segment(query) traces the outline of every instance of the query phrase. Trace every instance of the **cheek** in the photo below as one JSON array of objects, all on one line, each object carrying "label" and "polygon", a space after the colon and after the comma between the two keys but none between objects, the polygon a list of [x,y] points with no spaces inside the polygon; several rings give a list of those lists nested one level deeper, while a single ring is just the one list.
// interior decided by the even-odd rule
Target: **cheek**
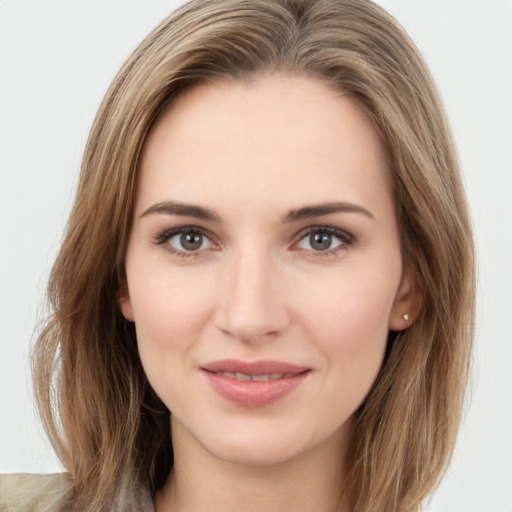
[{"label": "cheek", "polygon": [[373,287],[370,283],[359,281],[350,286],[350,281],[346,280],[343,288],[339,287],[334,288],[329,300],[320,300],[309,311],[309,338],[315,341],[316,347],[320,354],[322,383],[314,400],[318,407],[317,422],[330,432],[335,432],[341,425],[345,425],[367,397],[379,373],[384,357],[388,335],[387,325],[391,301],[388,293],[376,289],[374,293],[367,293],[368,289]]},{"label": "cheek", "polygon": [[380,369],[387,344],[389,319],[395,296],[399,275],[390,276],[384,272],[361,275],[354,271],[348,275],[326,282],[324,287],[319,286],[309,287],[307,293],[300,294],[301,303],[298,307],[302,312],[303,329],[307,330],[309,339],[313,340],[317,348],[323,355],[323,359],[332,371],[326,373],[333,386],[355,394],[355,400],[362,400],[370,388]]},{"label": "cheek", "polygon": [[184,342],[205,320],[212,308],[213,293],[214,287],[208,285],[208,281],[199,276],[175,271],[168,265],[164,265],[162,269],[156,264],[146,265],[153,270],[150,271],[138,268],[134,268],[131,274],[132,278],[129,282],[130,297],[133,309],[135,323],[142,341],[157,345],[161,344],[166,345]]},{"label": "cheek", "polygon": [[134,271],[130,274],[133,280],[129,281],[130,299],[132,304],[140,358],[149,381],[157,392],[168,387],[171,375],[179,375],[186,367],[192,367],[192,351],[201,331],[211,315],[213,294],[203,281],[201,286],[184,279],[179,273],[166,271],[138,272]]},{"label": "cheek", "polygon": [[360,279],[355,272],[349,276],[326,280],[324,284],[318,280],[314,286],[304,286],[297,295],[300,302],[298,306],[303,312],[301,316],[305,319],[311,330],[325,331],[329,339],[344,341],[355,350],[375,338],[387,337],[389,319],[396,292],[398,277],[394,279],[387,279],[379,275],[362,275]]}]

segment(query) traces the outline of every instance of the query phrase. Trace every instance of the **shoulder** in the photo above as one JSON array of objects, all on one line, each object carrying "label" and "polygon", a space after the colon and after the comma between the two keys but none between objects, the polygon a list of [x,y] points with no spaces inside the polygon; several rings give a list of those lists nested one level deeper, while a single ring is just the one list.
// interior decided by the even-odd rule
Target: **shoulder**
[{"label": "shoulder", "polygon": [[64,509],[69,499],[69,484],[64,474],[7,474],[5,475],[0,475],[0,512],[58,512]]}]

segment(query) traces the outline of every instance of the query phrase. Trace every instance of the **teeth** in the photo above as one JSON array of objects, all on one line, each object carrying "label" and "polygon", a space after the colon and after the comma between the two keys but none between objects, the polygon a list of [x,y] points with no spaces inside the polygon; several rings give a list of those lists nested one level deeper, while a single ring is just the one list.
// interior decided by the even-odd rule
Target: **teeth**
[{"label": "teeth", "polygon": [[290,377],[294,375],[293,373],[287,374],[275,373],[260,375],[250,375],[237,372],[238,373],[230,372],[217,372],[217,374],[226,377],[242,381],[264,381],[275,380],[283,378]]},{"label": "teeth", "polygon": [[251,380],[256,381],[267,381],[273,379],[277,378],[276,377],[272,377],[272,373],[271,375],[266,374],[268,375],[257,375],[252,376]]}]

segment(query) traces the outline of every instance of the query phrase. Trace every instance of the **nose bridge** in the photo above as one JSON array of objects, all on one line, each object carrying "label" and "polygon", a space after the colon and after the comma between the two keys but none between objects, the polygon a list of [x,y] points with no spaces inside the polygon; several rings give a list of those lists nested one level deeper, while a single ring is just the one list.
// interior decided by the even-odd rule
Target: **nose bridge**
[{"label": "nose bridge", "polygon": [[217,314],[217,324],[220,329],[243,341],[250,342],[259,340],[269,335],[276,335],[287,327],[288,317],[283,292],[280,286],[279,270],[276,261],[269,250],[257,249],[253,247],[241,248],[235,252],[226,267]]}]

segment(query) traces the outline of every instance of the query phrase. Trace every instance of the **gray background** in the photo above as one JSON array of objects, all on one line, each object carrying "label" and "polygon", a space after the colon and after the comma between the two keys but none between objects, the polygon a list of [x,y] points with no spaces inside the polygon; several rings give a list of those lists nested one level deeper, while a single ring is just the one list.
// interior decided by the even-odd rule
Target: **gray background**
[{"label": "gray background", "polygon": [[[0,472],[52,472],[61,469],[34,415],[27,358],[31,337],[40,309],[50,265],[56,253],[70,205],[88,129],[107,86],[128,54],[155,24],[181,2],[169,0],[0,0],[0,433]],[[432,512],[512,512],[512,122],[512,0],[379,0],[404,25],[423,52],[441,89],[458,143],[476,234],[479,264],[478,324],[471,396],[452,466],[427,511]]]}]

